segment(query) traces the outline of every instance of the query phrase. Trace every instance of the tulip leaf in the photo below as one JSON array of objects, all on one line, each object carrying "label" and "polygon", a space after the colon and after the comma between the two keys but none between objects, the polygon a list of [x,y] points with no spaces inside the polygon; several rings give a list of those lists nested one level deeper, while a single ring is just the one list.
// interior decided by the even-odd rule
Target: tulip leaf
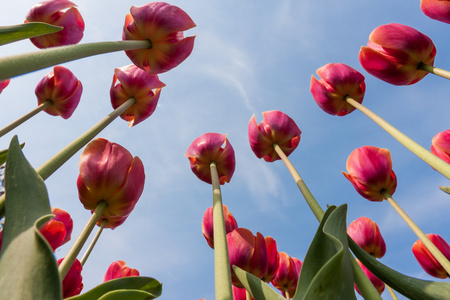
[{"label": "tulip leaf", "polygon": [[20,148],[16,135],[11,141],[6,161],[5,182],[6,197],[5,202],[5,221],[3,235],[3,243],[0,256],[0,298],[9,300],[20,299],[52,300],[62,298],[61,286],[56,261],[53,255],[52,250],[47,242],[39,232],[39,228],[52,216],[46,188],[42,179],[35,171],[25,158]]},{"label": "tulip leaf", "polygon": [[107,281],[101,284],[87,292],[80,295],[68,298],[66,299],[75,300],[95,300],[100,299],[104,300],[123,299],[153,299],[159,297],[162,292],[162,284],[154,278],[139,276],[133,276],[131,277],[125,277]]},{"label": "tulip leaf", "polygon": [[[6,162],[7,152],[8,154],[8,149],[5,149],[0,151],[0,165],[2,165]],[[20,148],[22,148],[23,150],[23,148],[25,144],[26,143],[22,143],[21,145],[20,143]]]},{"label": "tulip leaf", "polygon": [[35,37],[57,32],[64,28],[60,26],[56,26],[41,22],[29,22],[29,23],[7,26],[0,26],[0,45],[3,45],[21,40]]},{"label": "tulip leaf", "polygon": [[277,299],[282,300],[286,298],[284,298],[267,284],[255,276],[249,273],[234,265],[233,268],[234,271],[239,280],[246,289],[252,296],[254,299],[263,300],[275,300]]}]

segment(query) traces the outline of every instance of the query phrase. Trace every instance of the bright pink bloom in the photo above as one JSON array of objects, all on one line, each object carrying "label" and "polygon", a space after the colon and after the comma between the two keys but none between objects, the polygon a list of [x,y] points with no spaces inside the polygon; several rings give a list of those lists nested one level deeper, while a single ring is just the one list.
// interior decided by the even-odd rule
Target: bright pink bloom
[{"label": "bright pink bloom", "polygon": [[133,63],[139,67],[152,74],[157,74],[165,72],[177,66],[189,56],[193,49],[195,36],[188,37],[184,38],[183,31],[187,30],[196,26],[188,14],[178,7],[162,2],[152,2],[145,5],[137,7],[132,5],[130,12],[126,17],[122,36],[123,40],[149,40],[151,43],[151,48],[147,49],[131,50],[125,52]]},{"label": "bright pink bloom", "polygon": [[[233,285],[232,287],[233,299],[234,300],[246,300],[246,289],[244,288],[239,288]],[[255,298],[251,297],[252,300]]]},{"label": "bright pink bloom", "polygon": [[272,279],[272,284],[285,295],[285,291],[287,290],[291,298],[295,295],[296,290],[299,277],[302,265],[302,262],[298,259],[294,257],[290,257],[287,253],[283,252],[279,252],[279,262],[277,271],[275,276],[273,280]]},{"label": "bright pink bloom", "polygon": [[[84,286],[82,282],[82,275],[81,277],[82,267],[80,261],[76,258],[64,279],[62,283],[63,293],[63,298],[71,297],[80,294]],[[60,259],[57,261],[58,267],[64,259]]]},{"label": "bright pink bloom", "polygon": [[391,195],[395,192],[397,184],[396,176],[392,168],[392,162],[389,150],[375,147],[373,146],[365,146],[356,149],[349,155],[346,166],[348,173],[342,172],[345,177],[350,181],[358,193],[365,198],[371,201],[377,201],[381,202],[384,198],[380,192],[385,191]]},{"label": "bright pink bloom", "polygon": [[62,245],[66,243],[70,240],[73,227],[73,221],[69,214],[65,211],[61,209],[57,208],[52,208],[52,213],[56,216],[47,222],[40,228],[40,232],[47,240],[54,251]]},{"label": "bright pink bloom", "polygon": [[104,211],[97,224],[100,225],[105,218],[107,221],[105,227],[113,229],[122,224],[133,210],[143,191],[145,179],[144,167],[142,161],[137,157],[133,157],[129,151],[116,143],[112,143],[105,139],[98,138],[89,143],[81,155],[79,165],[80,173],[78,177],[77,184],[80,200],[86,209],[94,211],[99,201],[104,200],[108,205]]},{"label": "bright pink bloom", "polygon": [[364,250],[371,255],[376,258],[382,258],[386,251],[386,247],[385,242],[376,223],[370,219],[366,217],[360,217],[351,223],[348,227],[347,232],[350,237]]},{"label": "bright pink bloom", "polygon": [[233,271],[232,266],[235,265],[261,279],[266,273],[268,265],[266,244],[263,236],[258,232],[255,237],[250,230],[243,228],[238,228],[227,234],[227,241],[231,271],[232,284],[240,288],[244,288]]},{"label": "bright pink bloom", "polygon": [[318,81],[312,74],[311,79],[310,90],[314,99],[320,108],[331,115],[344,116],[355,110],[356,109],[345,100],[346,96],[349,96],[359,103],[362,103],[365,92],[365,78],[360,72],[342,63],[330,63],[318,69],[316,73],[322,78]]},{"label": "bright pink bloom", "polygon": [[114,279],[125,277],[138,276],[140,275],[138,270],[137,269],[133,269],[127,266],[126,265],[125,261],[116,261],[111,264],[108,269],[104,276],[103,282],[105,282]]},{"label": "bright pink bloom", "polygon": [[10,79],[5,79],[7,80],[0,81],[0,93],[9,85],[10,81]]},{"label": "bright pink bloom", "polygon": [[82,17],[78,10],[75,8],[75,4],[66,0],[50,0],[41,2],[33,6],[26,16],[26,20],[25,23],[32,22],[42,22],[57,26],[65,27],[63,29],[54,33],[33,38],[30,38],[31,42],[38,48],[44,48],[76,44],[82,39],[85,25]]},{"label": "bright pink bloom", "polygon": [[64,67],[60,66],[55,66],[52,72],[48,73],[37,85],[35,91],[38,101],[39,106],[48,100],[52,101],[52,105],[45,109],[44,111],[53,116],[60,116],[65,119],[67,119],[72,115],[80,100],[82,92],[82,84],[74,75],[71,71]]},{"label": "bright pink bloom", "polygon": [[254,115],[252,116],[248,125],[248,135],[250,146],[252,150],[258,158],[262,158],[269,163],[280,159],[273,146],[276,142],[288,157],[297,147],[300,141],[301,131],[293,120],[285,113],[278,111],[267,111],[262,113],[264,118],[258,126]]},{"label": "bright pink bloom", "polygon": [[413,84],[419,81],[429,73],[418,69],[420,63],[433,66],[436,53],[436,49],[431,39],[427,36],[411,27],[404,25],[393,23],[377,27],[370,35],[367,47],[361,47],[359,58],[361,64],[366,71],[379,79],[395,85],[408,85]]},{"label": "bright pink bloom", "polygon": [[432,141],[431,152],[446,162],[450,164],[450,129],[439,133],[433,137]]},{"label": "bright pink bloom", "polygon": [[[421,240],[417,240],[412,247],[412,251],[415,257],[423,269],[431,276],[444,279],[450,277],[450,276],[441,265],[424,245]],[[446,241],[440,236],[436,234],[425,234],[430,240],[441,252],[449,261],[450,259],[450,247]]]},{"label": "bright pink bloom", "polygon": [[424,14],[433,19],[450,24],[450,0],[421,0],[421,8]]},{"label": "bright pink bloom", "polygon": [[110,90],[111,102],[114,109],[118,108],[122,104],[133,97],[137,102],[133,105],[122,114],[121,113],[121,118],[129,122],[129,127],[136,125],[152,115],[156,108],[160,95],[161,89],[166,85],[160,81],[157,75],[149,74],[143,70],[133,65],[130,65],[115,69],[112,85]]},{"label": "bright pink bloom", "polygon": [[[382,281],[368,270],[359,260],[356,260],[364,272],[380,295],[382,294],[385,288],[385,285],[383,281]],[[356,285],[356,283],[354,286],[356,290],[359,294],[361,294],[358,289]]]},{"label": "bright pink bloom", "polygon": [[276,274],[278,268],[279,260],[279,254],[278,254],[276,241],[272,238],[272,237],[269,236],[265,237],[266,246],[267,250],[268,266],[266,273],[263,277],[262,280],[268,283],[272,281]]},{"label": "bright pink bloom", "polygon": [[233,148],[226,137],[227,136],[216,133],[206,133],[194,140],[188,148],[185,155],[189,160],[192,172],[201,180],[207,183],[212,184],[211,180],[210,163],[214,161],[216,163],[219,179],[221,185],[228,183],[231,179],[235,169],[235,157]]},{"label": "bright pink bloom", "polygon": [[[202,226],[202,231],[205,238],[209,246],[214,249],[214,245],[213,224],[213,207],[209,207],[205,212],[203,217]],[[237,221],[229,211],[226,205],[223,205],[223,213],[224,217],[226,234],[232,231],[238,227]]]}]

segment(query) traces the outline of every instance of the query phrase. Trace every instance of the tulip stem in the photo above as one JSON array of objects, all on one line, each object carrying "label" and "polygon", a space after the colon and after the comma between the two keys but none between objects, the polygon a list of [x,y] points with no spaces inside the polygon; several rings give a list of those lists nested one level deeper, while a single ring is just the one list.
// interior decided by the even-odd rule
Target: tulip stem
[{"label": "tulip stem", "polygon": [[251,294],[246,290],[246,300],[252,300]]},{"label": "tulip stem", "polygon": [[420,63],[417,67],[418,70],[422,70],[442,77],[448,79],[450,79],[450,73],[449,71],[438,68],[422,63]]},{"label": "tulip stem", "polygon": [[84,265],[90,255],[98,240],[107,222],[107,219],[103,219],[103,220],[96,234],[90,244],[88,248],[80,260],[81,266],[85,266]]},{"label": "tulip stem", "polygon": [[285,298],[288,300],[290,300],[290,296],[289,293],[288,288],[285,288]]},{"label": "tulip stem", "polygon": [[372,120],[392,136],[404,146],[413,153],[436,170],[449,179],[450,179],[450,165],[421,146],[404,134],[388,123],[380,117],[373,112],[356,101],[350,97],[346,95],[345,100],[354,107],[359,110]]},{"label": "tulip stem", "polygon": [[386,199],[402,218],[413,231],[422,242],[424,245],[441,265],[445,269],[448,274],[450,274],[450,262],[442,253],[431,241],[406,213],[396,202],[389,193],[384,190],[381,193],[385,199]]},{"label": "tulip stem", "polygon": [[6,134],[26,121],[34,116],[38,113],[45,109],[53,104],[53,101],[49,100],[47,100],[41,104],[37,107],[21,117],[1,129],[0,130],[0,137],[4,136]]},{"label": "tulip stem", "polygon": [[391,287],[386,284],[385,285],[386,289],[388,290],[393,300],[398,300],[398,298]]},{"label": "tulip stem", "polygon": [[[40,175],[44,181],[60,167],[78,151],[84,146],[106,127],[115,119],[124,112],[131,106],[136,103],[136,98],[130,98],[120,106],[76,139],[69,144],[48,160],[38,168],[36,170],[39,175]],[[4,216],[4,207],[5,197],[3,194],[0,198],[0,218]]]},{"label": "tulip stem", "polygon": [[89,235],[92,231],[97,222],[101,216],[104,210],[108,205],[103,199],[97,203],[97,206],[87,223],[78,237],[59,266],[59,271],[61,282],[65,277],[66,275],[85,243]]},{"label": "tulip stem", "polygon": [[215,299],[224,300],[232,300],[231,276],[229,259],[227,245],[225,225],[223,213],[223,209],[219,178],[216,164],[213,160],[210,164],[211,177],[213,192],[213,224],[214,246],[215,279]]},{"label": "tulip stem", "polygon": [[99,42],[73,45],[56,47],[44,49],[33,52],[15,55],[3,58],[0,59],[0,81],[19,75],[27,73],[69,61],[100,54],[125,50],[130,50],[150,48],[152,43],[148,40],[125,40],[123,41],[117,41]]}]

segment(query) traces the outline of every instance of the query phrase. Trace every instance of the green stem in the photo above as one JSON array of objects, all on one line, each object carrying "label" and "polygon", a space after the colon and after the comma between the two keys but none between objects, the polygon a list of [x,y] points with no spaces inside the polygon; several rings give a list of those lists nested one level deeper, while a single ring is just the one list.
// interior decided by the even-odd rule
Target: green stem
[{"label": "green stem", "polygon": [[53,104],[53,101],[49,100],[47,100],[34,109],[6,126],[1,129],[0,130],[0,137],[4,136],[6,134],[26,121],[34,116],[38,113],[45,109]]},{"label": "green stem", "polygon": [[61,263],[58,267],[61,281],[64,279],[77,256],[81,250],[91,232],[96,224],[98,220],[101,216],[104,210],[108,205],[103,199],[97,203],[97,206],[87,223],[78,237]]},{"label": "green stem", "polygon": [[442,253],[431,241],[425,234],[414,222],[406,213],[396,202],[389,193],[383,190],[381,193],[383,196],[391,205],[413,231],[422,242],[424,245],[436,259],[446,271],[450,275],[450,262]]},{"label": "green stem", "polygon": [[228,254],[226,235],[222,201],[219,178],[216,164],[213,160],[210,164],[210,168],[213,192],[213,224],[214,246],[215,279],[215,299],[224,300],[232,300],[233,298],[232,294],[230,266]]},{"label": "green stem", "polygon": [[359,103],[350,97],[346,96],[345,100],[354,107],[363,113],[377,124],[392,136],[404,146],[413,153],[437,171],[449,179],[450,179],[450,165],[423,147],[418,144],[374,113],[370,110]]},{"label": "green stem", "polygon": [[107,222],[107,219],[103,219],[103,220],[96,234],[90,244],[88,248],[80,260],[81,266],[85,266],[84,265],[90,255],[98,240]]},{"label": "green stem", "polygon": [[398,300],[398,298],[395,293],[394,291],[391,287],[386,284],[385,285],[386,289],[388,290],[393,300]]},{"label": "green stem", "polygon": [[49,48],[33,52],[15,55],[3,58],[0,59],[0,81],[19,75],[27,73],[69,61],[100,54],[125,50],[131,50],[149,48],[152,46],[150,40],[126,40],[120,41],[98,42]]},{"label": "green stem", "polygon": [[448,79],[450,79],[450,73],[449,71],[438,68],[422,63],[420,63],[417,67],[417,69],[425,71],[442,77]]}]

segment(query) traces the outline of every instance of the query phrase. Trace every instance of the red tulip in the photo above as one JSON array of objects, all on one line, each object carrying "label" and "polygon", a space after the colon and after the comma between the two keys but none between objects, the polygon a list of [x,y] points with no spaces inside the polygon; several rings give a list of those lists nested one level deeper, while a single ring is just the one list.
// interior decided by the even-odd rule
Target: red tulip
[{"label": "red tulip", "polygon": [[395,85],[408,85],[413,84],[419,81],[429,73],[425,71],[419,70],[418,67],[421,63],[428,65],[433,66],[436,53],[436,49],[431,39],[422,33],[408,26],[394,23],[377,27],[370,35],[367,47],[361,47],[359,58],[361,64],[366,71],[379,79]]},{"label": "red tulip", "polygon": [[0,93],[9,85],[10,81],[10,79],[5,79],[7,80],[0,81]]},{"label": "red tulip", "polygon": [[364,250],[371,255],[376,258],[382,258],[386,251],[386,247],[385,242],[376,223],[370,219],[366,217],[360,217],[351,223],[348,227],[347,232],[350,237]]},{"label": "red tulip", "polygon": [[123,223],[133,210],[143,191],[145,179],[144,167],[139,157],[133,157],[129,151],[116,143],[112,143],[103,138],[98,138],[89,143],[81,155],[79,167],[80,171],[77,182],[78,191],[80,200],[86,209],[94,211],[99,201],[104,200],[108,205],[102,214],[97,224],[100,225],[105,218],[107,221],[105,227],[113,229]]},{"label": "red tulip", "polygon": [[111,102],[114,109],[118,108],[122,104],[130,98],[134,97],[137,102],[121,115],[121,118],[129,122],[129,127],[136,125],[152,115],[156,108],[160,95],[161,89],[166,85],[160,81],[157,75],[149,74],[134,65],[130,65],[115,69],[112,85],[110,90]]},{"label": "red tulip", "polygon": [[51,115],[56,116],[60,115],[62,118],[67,119],[72,115],[80,100],[82,92],[82,83],[75,77],[71,71],[64,67],[60,66],[55,66],[52,72],[48,73],[38,84],[35,90],[39,105],[49,100],[53,101],[51,105],[44,110],[44,111]]},{"label": "red tulip", "polygon": [[177,66],[189,56],[193,49],[195,36],[188,37],[184,38],[183,31],[187,30],[196,26],[190,17],[184,11],[177,7],[163,2],[152,2],[139,7],[133,6],[130,10],[131,14],[126,15],[122,38],[125,40],[149,40],[151,43],[151,48],[147,49],[131,50],[125,52],[133,63],[139,67],[152,74],[157,74],[165,72]]},{"label": "red tulip", "polygon": [[289,116],[282,112],[278,111],[268,111],[262,113],[264,118],[259,125],[256,122],[255,115],[252,116],[248,125],[248,135],[251,149],[258,158],[262,158],[269,163],[281,159],[274,150],[273,146],[276,142],[288,157],[297,147],[300,141],[301,131],[293,120]]},{"label": "red tulip", "polygon": [[285,291],[288,291],[291,298],[295,295],[296,290],[299,277],[302,265],[302,262],[298,259],[290,256],[284,252],[279,252],[279,259],[278,268],[275,276],[273,280],[272,279],[272,284],[285,295]]},{"label": "red tulip", "polygon": [[243,228],[238,228],[227,234],[227,241],[230,265],[231,269],[231,276],[232,284],[240,288],[244,288],[233,271],[232,266],[235,265],[261,279],[266,273],[268,265],[266,244],[263,236],[258,232],[255,237],[250,230]]},{"label": "red tulip", "polygon": [[138,270],[128,267],[124,261],[116,261],[111,264],[108,269],[104,276],[103,282],[105,282],[114,279],[125,277],[138,276],[140,275]]},{"label": "red tulip", "polygon": [[349,155],[347,162],[347,169],[348,173],[342,172],[345,177],[350,181],[358,193],[365,198],[371,201],[377,201],[381,202],[384,198],[381,192],[385,191],[391,195],[394,193],[397,185],[396,175],[392,169],[392,165],[391,156],[389,150],[375,147],[373,146],[365,146],[356,149]]},{"label": "red tulip", "polygon": [[[421,240],[417,240],[412,247],[412,251],[415,257],[423,269],[430,275],[434,277],[441,278],[446,278],[450,277],[450,276],[441,265],[424,245]],[[425,234],[430,240],[441,252],[449,261],[450,259],[450,247],[446,241],[440,236],[436,234]]]},{"label": "red tulip", "polygon": [[276,274],[278,268],[279,260],[279,254],[278,254],[276,241],[272,238],[272,237],[269,236],[265,237],[266,246],[267,250],[268,266],[266,273],[262,278],[263,281],[268,282],[268,283],[272,281]]},{"label": "red tulip", "polygon": [[312,75],[311,79],[310,90],[314,99],[321,109],[332,115],[344,116],[356,109],[345,100],[346,96],[349,96],[359,103],[362,103],[365,92],[365,78],[360,72],[342,63],[330,63],[318,69],[316,72],[322,79],[318,80]]},{"label": "red tulip", "polygon": [[61,209],[56,208],[52,208],[52,213],[56,216],[47,222],[40,228],[40,232],[47,240],[54,251],[62,245],[66,243],[70,240],[73,227],[73,221],[69,214],[65,211]]},{"label": "red tulip", "polygon": [[[80,261],[76,258],[64,279],[62,282],[63,294],[63,298],[71,297],[80,294],[84,286],[82,282],[82,275],[81,277],[82,267]],[[59,266],[63,260],[63,259],[60,259],[56,262]]]},{"label": "red tulip", "polygon": [[445,131],[444,131],[437,134],[432,140],[431,152],[446,162],[450,164],[450,129]]},{"label": "red tulip", "polygon": [[226,137],[227,136],[216,133],[206,133],[194,140],[188,148],[185,155],[189,160],[192,172],[201,180],[207,183],[212,184],[211,180],[210,163],[214,161],[216,163],[220,184],[229,183],[234,172],[235,168],[235,157],[233,148]]},{"label": "red tulip", "polygon": [[[385,286],[384,282],[374,275],[358,260],[356,260],[364,272],[380,295],[382,294],[385,288]],[[358,293],[361,294],[358,289],[355,283],[355,288]]]},{"label": "red tulip", "polygon": [[50,0],[41,2],[33,6],[26,16],[26,20],[25,23],[32,22],[42,22],[57,26],[65,27],[61,30],[51,34],[30,38],[31,42],[38,48],[44,48],[74,44],[77,44],[82,38],[85,25],[82,17],[78,10],[75,8],[75,4],[66,0]]},{"label": "red tulip", "polygon": [[[214,249],[214,245],[213,224],[213,207],[209,207],[205,212],[203,217],[202,226],[202,231],[205,238],[209,246]],[[229,211],[226,205],[223,205],[223,210],[225,226],[226,234],[232,231],[238,227],[237,221]]]},{"label": "red tulip", "polygon": [[424,14],[433,19],[450,24],[450,1],[448,0],[421,0],[421,8]]}]

